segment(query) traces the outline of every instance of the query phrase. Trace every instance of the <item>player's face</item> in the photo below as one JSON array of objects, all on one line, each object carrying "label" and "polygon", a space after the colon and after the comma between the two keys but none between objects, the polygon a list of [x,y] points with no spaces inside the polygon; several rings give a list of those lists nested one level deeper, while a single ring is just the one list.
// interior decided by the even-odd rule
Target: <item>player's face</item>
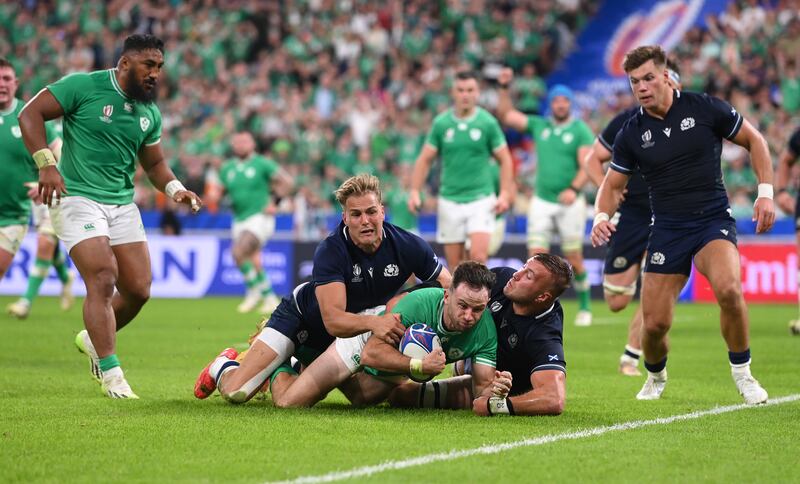
[{"label": "player's face", "polygon": [[444,321],[446,329],[453,331],[463,332],[475,326],[480,319],[489,301],[489,291],[485,288],[478,289],[471,287],[467,284],[461,283],[457,287],[446,290],[444,296]]},{"label": "player's face", "polygon": [[248,158],[252,154],[255,149],[255,141],[250,133],[237,133],[232,137],[231,144],[232,150],[236,156],[242,159]]},{"label": "player's face", "polygon": [[560,122],[565,120],[569,117],[570,113],[571,105],[570,101],[567,97],[563,96],[557,96],[552,99],[551,104],[551,111],[554,119]]},{"label": "player's face", "polygon": [[343,215],[343,220],[348,229],[349,234],[354,244],[366,252],[371,253],[377,249],[382,239],[383,223],[385,216],[383,207],[379,202],[378,197],[375,193],[369,192],[362,195],[351,196],[346,200]]},{"label": "player's face", "polygon": [[464,112],[472,110],[476,105],[479,95],[479,89],[477,81],[474,79],[467,79],[461,80],[457,79],[454,84],[452,91],[454,101],[457,111]]},{"label": "player's face", "polygon": [[646,109],[655,108],[663,102],[664,98],[664,93],[671,90],[668,81],[667,73],[665,68],[656,66],[652,60],[650,60],[628,73],[630,84],[634,95],[642,107]]},{"label": "player's face", "polygon": [[127,68],[127,94],[139,101],[144,102],[152,102],[156,99],[157,91],[158,81],[164,62],[163,54],[157,49],[148,49],[141,51],[135,51],[125,55],[123,63],[123,69]]},{"label": "player's face", "polygon": [[511,301],[520,304],[532,304],[536,298],[548,293],[549,288],[552,283],[552,276],[544,266],[533,258],[530,258],[521,269],[514,273],[505,286],[503,292]]},{"label": "player's face", "polygon": [[14,69],[10,67],[0,67],[0,109],[6,109],[14,99],[18,85],[18,81],[16,77]]}]

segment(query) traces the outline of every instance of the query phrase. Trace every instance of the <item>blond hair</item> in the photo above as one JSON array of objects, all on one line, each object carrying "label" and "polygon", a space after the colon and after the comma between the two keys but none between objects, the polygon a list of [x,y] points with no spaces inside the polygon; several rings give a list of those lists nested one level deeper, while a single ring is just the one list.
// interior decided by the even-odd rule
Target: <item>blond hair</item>
[{"label": "blond hair", "polygon": [[380,205],[381,199],[380,182],[378,178],[372,175],[363,173],[354,176],[344,181],[334,193],[335,197],[340,204],[344,209],[347,200],[353,196],[360,196],[369,193],[373,193],[377,196],[377,200]]}]

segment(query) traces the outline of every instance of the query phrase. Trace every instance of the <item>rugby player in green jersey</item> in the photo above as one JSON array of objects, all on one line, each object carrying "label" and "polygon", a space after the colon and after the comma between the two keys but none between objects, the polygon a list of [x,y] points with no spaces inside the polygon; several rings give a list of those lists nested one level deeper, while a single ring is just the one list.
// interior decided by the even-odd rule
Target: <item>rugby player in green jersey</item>
[{"label": "rugby player in green jersey", "polygon": [[258,303],[262,301],[261,313],[271,313],[277,306],[280,301],[272,290],[269,278],[259,262],[258,253],[275,231],[275,207],[270,194],[271,185],[283,195],[288,195],[293,183],[292,178],[274,161],[255,152],[256,145],[251,133],[241,132],[232,136],[231,145],[234,157],[223,164],[220,170],[220,180],[230,200],[234,218],[232,229],[232,255],[244,278],[247,289],[247,294],[236,310],[243,313],[253,310]]},{"label": "rugby player in green jersey", "polygon": [[[23,109],[19,117],[23,139],[39,170],[39,189],[43,202],[50,207],[54,227],[83,278],[88,292],[82,309],[86,330],[78,334],[76,344],[89,357],[93,376],[100,382],[103,393],[112,398],[138,398],[126,381],[116,354],[116,333],[134,318],[149,298],[152,277],[146,236],[138,209],[133,202],[135,163],[137,158],[154,186],[176,202],[190,205],[195,212],[201,208],[202,200],[177,180],[165,160],[161,145],[161,115],[155,103],[159,77],[164,61],[163,41],[151,35],[132,35],[125,39],[120,60],[114,69],[69,75],[43,89]],[[45,121],[64,116],[64,146],[62,158],[57,166],[52,151],[46,146]]]},{"label": "rugby player in green jersey", "polygon": [[533,115],[529,116],[515,109],[508,91],[513,78],[513,70],[506,68],[499,73],[498,118],[503,124],[523,133],[529,133],[535,140],[537,159],[535,194],[529,205],[527,226],[529,256],[549,251],[552,237],[557,229],[561,240],[561,249],[576,273],[574,286],[579,298],[579,310],[574,321],[577,326],[589,326],[592,320],[590,309],[590,287],[582,255],[586,219],[586,202],[580,191],[588,178],[580,163],[588,153],[594,141],[594,136],[586,123],[571,116],[572,91],[564,85],[553,86],[548,97],[551,114],[549,118]]},{"label": "rugby player in green jersey", "polygon": [[[437,207],[437,242],[443,244],[448,267],[454,268],[465,258],[483,263],[487,262],[491,236],[494,231],[497,215],[506,212],[513,202],[514,188],[512,159],[503,133],[496,118],[476,104],[479,97],[479,86],[476,74],[469,72],[459,72],[454,81],[452,92],[454,106],[438,115],[434,120],[421,152],[415,163],[408,201],[409,210],[416,214],[421,204],[421,190],[435,158],[439,155],[442,165]],[[496,197],[491,169],[493,156],[500,165],[500,191]],[[468,238],[470,243],[469,254],[465,257],[465,243]]]}]

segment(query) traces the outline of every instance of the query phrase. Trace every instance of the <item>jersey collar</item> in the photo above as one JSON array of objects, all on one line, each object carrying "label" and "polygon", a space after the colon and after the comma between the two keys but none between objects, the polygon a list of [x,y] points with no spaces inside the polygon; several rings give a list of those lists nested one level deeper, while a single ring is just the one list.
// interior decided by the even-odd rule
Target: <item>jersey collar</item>
[{"label": "jersey collar", "polygon": [[112,85],[119,95],[123,97],[124,99],[129,100],[131,99],[122,89],[117,80],[115,74],[117,70],[116,67],[108,70],[110,78]]},{"label": "jersey collar", "polygon": [[10,114],[16,110],[19,100],[20,99],[14,98],[13,98],[8,109],[4,111],[0,111],[0,116],[5,116],[9,114]]},{"label": "jersey collar", "polygon": [[469,116],[465,118],[461,118],[457,116],[454,108],[451,108],[451,113],[450,111],[451,116],[455,122],[469,123],[474,120],[477,116],[479,112],[480,106],[475,106],[473,113]]},{"label": "jersey collar", "polygon": [[552,312],[555,306],[555,301],[552,306],[551,304],[551,307],[538,315],[534,316],[534,320],[535,318],[537,320],[542,318],[551,312]]}]

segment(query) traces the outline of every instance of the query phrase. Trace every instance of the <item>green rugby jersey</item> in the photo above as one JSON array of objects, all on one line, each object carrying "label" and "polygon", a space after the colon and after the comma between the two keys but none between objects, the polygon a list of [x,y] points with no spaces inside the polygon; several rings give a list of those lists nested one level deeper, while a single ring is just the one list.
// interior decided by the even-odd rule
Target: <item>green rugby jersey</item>
[{"label": "green rugby jersey", "polygon": [[465,203],[494,194],[494,189],[490,169],[492,155],[499,149],[506,145],[506,140],[498,122],[493,116],[481,107],[476,107],[472,117],[461,119],[457,117],[452,109],[440,113],[434,120],[426,139],[426,144],[437,150],[442,163],[441,185],[439,193],[443,198],[460,203]]},{"label": "green rugby jersey", "polygon": [[[29,188],[24,184],[38,181],[38,171],[34,161],[24,145],[21,132],[17,118],[24,105],[20,99],[13,99],[8,109],[0,112],[0,185],[0,226],[18,225],[23,224],[27,225],[31,209],[31,202],[27,195]],[[58,137],[52,122],[45,123],[47,141],[49,145]]]},{"label": "green rugby jersey", "polygon": [[263,156],[254,154],[246,160],[232,159],[225,162],[220,169],[221,182],[225,188],[230,198],[234,215],[236,221],[241,221],[264,210],[268,206],[270,199],[270,188],[269,183],[278,171],[280,167],[274,161]]},{"label": "green rugby jersey", "polygon": [[594,140],[591,130],[586,123],[578,119],[573,119],[562,125],[556,124],[552,119],[538,116],[528,116],[527,129],[535,141],[537,157],[537,165],[535,187],[536,196],[552,203],[558,203],[558,197],[559,193],[570,186],[579,168],[578,149],[584,146],[591,146]]},{"label": "green rugby jersey", "polygon": [[496,367],[497,337],[495,326],[488,307],[482,314],[476,325],[464,332],[451,332],[444,328],[443,315],[444,289],[436,288],[427,288],[414,291],[402,298],[394,307],[391,312],[400,314],[404,326],[409,327],[415,323],[424,323],[431,327],[439,337],[448,363],[472,357],[476,363]]},{"label": "green rugby jersey", "polygon": [[115,76],[116,68],[94,72],[71,74],[46,87],[64,109],[64,147],[59,165],[69,196],[82,196],[103,204],[119,205],[133,202],[135,161],[142,146],[158,144],[161,136],[161,114],[155,103],[142,103],[131,98],[124,93]]}]

